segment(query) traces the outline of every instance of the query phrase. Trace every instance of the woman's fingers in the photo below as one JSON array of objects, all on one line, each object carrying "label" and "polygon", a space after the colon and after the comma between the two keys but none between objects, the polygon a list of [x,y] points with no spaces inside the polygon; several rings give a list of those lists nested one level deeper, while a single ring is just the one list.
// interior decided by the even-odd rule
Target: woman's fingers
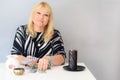
[{"label": "woman's fingers", "polygon": [[25,58],[32,58],[32,56],[28,56]]},{"label": "woman's fingers", "polygon": [[41,58],[39,61],[38,66],[38,70],[42,71],[46,71],[48,67],[48,60],[47,59]]},{"label": "woman's fingers", "polygon": [[32,66],[36,64],[37,62],[37,60],[33,60],[27,64],[30,66]]},{"label": "woman's fingers", "polygon": [[46,71],[48,66],[48,64],[47,60],[44,60],[43,67],[43,71]]}]

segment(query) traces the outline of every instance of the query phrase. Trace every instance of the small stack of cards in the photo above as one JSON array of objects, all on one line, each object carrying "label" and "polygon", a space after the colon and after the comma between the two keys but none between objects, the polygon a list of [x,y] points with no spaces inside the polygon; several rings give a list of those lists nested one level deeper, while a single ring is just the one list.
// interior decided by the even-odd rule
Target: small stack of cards
[{"label": "small stack of cards", "polygon": [[30,66],[27,64],[33,61],[34,60],[38,60],[38,58],[34,57],[30,57],[32,58],[26,58],[23,60],[23,64],[26,66],[28,66],[30,67],[30,71],[31,73],[35,73],[36,72],[38,67],[37,68],[37,64],[33,66]]},{"label": "small stack of cards", "polygon": [[34,60],[38,60],[38,58],[34,57],[30,57],[32,58],[26,58],[23,60],[23,64],[27,64],[32,61]]},{"label": "small stack of cards", "polygon": [[38,66],[35,65],[31,67],[30,72],[33,73],[37,72],[37,70]]}]

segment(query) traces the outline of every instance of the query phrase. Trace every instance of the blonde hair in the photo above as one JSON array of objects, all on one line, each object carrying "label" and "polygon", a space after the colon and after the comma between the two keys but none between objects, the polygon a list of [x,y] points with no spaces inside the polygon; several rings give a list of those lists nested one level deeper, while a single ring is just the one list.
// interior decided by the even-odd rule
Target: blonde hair
[{"label": "blonde hair", "polygon": [[41,2],[37,4],[32,10],[29,20],[26,31],[29,33],[32,38],[35,38],[37,34],[34,30],[33,27],[32,17],[34,12],[36,11],[36,9],[40,8],[44,8],[48,10],[49,12],[49,20],[47,26],[45,27],[43,36],[44,40],[46,43],[49,42],[52,37],[54,33],[54,28],[53,17],[52,10],[49,4],[45,2]]}]

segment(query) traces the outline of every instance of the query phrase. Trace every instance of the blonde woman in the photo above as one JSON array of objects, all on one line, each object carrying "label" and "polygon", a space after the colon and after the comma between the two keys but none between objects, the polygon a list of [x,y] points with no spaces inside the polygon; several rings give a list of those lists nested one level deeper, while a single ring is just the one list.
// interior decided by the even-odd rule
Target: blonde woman
[{"label": "blonde woman", "polygon": [[49,4],[45,2],[40,2],[33,8],[30,16],[29,21],[27,25],[22,25],[19,27],[17,29],[15,36],[11,53],[12,55],[17,54],[18,56],[17,58],[20,64],[23,64],[23,60],[27,58],[30,58],[35,57],[39,59],[37,60],[38,59],[33,60],[27,64],[30,65],[30,66],[36,64],[38,61],[38,69],[41,71],[45,71],[48,67],[49,63],[56,66],[63,64],[65,61],[65,53],[63,41],[60,32],[58,30],[54,29],[53,16],[51,8]]}]

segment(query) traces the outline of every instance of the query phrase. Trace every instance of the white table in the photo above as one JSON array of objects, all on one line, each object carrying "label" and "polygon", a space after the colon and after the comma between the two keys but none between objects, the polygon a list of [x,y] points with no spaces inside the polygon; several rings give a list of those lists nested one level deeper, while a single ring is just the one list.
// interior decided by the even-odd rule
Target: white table
[{"label": "white table", "polygon": [[61,66],[53,67],[52,69],[48,70],[44,73],[38,73],[40,72],[32,73],[27,72],[29,71],[25,71],[25,72],[23,75],[19,76],[14,74],[13,71],[8,71],[6,68],[4,63],[0,63],[0,79],[3,80],[96,80],[92,73],[91,73],[87,67],[84,63],[80,63],[79,65],[84,65],[86,68],[84,71],[72,72],[64,70],[63,67],[65,65]]}]

